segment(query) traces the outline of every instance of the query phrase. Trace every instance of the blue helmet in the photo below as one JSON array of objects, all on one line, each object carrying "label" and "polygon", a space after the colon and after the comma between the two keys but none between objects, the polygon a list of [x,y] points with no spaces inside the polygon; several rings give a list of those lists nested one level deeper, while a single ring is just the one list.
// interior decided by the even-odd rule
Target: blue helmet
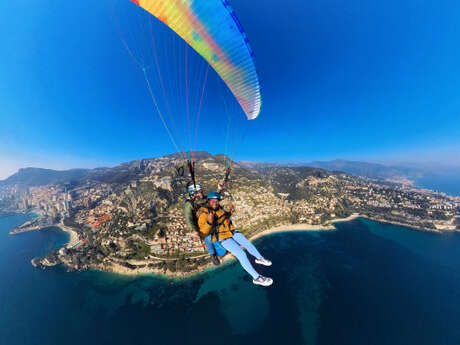
[{"label": "blue helmet", "polygon": [[207,196],[207,200],[214,199],[216,199],[221,200],[221,196],[220,193],[212,191],[213,192],[209,192]]}]

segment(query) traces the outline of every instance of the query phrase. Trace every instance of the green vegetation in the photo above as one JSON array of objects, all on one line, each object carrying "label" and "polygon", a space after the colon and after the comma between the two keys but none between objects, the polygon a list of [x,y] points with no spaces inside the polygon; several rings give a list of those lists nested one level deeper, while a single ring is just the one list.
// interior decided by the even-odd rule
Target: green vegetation
[{"label": "green vegetation", "polygon": [[140,241],[133,241],[130,243],[135,252],[130,255],[129,259],[139,260],[143,260],[147,257],[146,256],[150,255],[150,246],[144,242]]},{"label": "green vegetation", "polygon": [[[112,260],[129,268],[150,267],[176,272],[189,272],[209,262],[209,258],[200,248],[197,239],[189,236],[183,221],[183,205],[186,185],[190,177],[177,176],[176,168],[179,163],[179,154],[157,159],[136,160],[113,168],[95,169],[84,173],[84,178],[77,180],[72,184],[45,186],[38,192],[25,193],[25,189],[16,192],[0,185],[0,209],[13,205],[10,209],[29,207],[33,208],[40,207],[50,219],[65,215],[64,224],[78,229],[80,237],[86,240],[83,246],[54,257],[49,261],[58,263],[60,258],[67,262],[72,269],[84,269],[101,266]],[[327,223],[333,218],[344,218],[355,212],[378,219],[405,224],[413,227],[430,229],[443,227],[460,229],[460,206],[457,200],[440,195],[406,189],[394,184],[389,184],[316,168],[272,166],[246,169],[242,165],[235,164],[228,193],[224,193],[224,204],[232,198],[237,210],[234,216],[235,222],[247,237],[282,224],[308,223],[317,225]],[[197,162],[198,183],[204,187],[205,193],[214,190],[224,171],[222,156],[213,157],[208,154]],[[27,184],[40,180],[42,171],[37,171],[37,179],[29,179],[29,171],[23,171],[15,177]],[[62,210],[64,190],[71,194],[71,212]],[[149,255],[154,256],[147,262],[140,262],[135,266],[127,264],[129,259],[142,261]]]}]

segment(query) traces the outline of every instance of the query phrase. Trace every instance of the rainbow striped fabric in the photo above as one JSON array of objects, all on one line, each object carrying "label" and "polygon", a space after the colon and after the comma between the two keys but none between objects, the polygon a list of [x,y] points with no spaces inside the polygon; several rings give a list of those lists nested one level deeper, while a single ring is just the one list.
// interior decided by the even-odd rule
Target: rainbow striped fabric
[{"label": "rainbow striped fabric", "polygon": [[255,66],[254,55],[242,26],[231,7],[226,0],[130,0],[160,20],[181,37],[209,63],[224,81],[236,98],[249,119],[254,119],[259,115],[261,106],[261,98],[259,80]]}]

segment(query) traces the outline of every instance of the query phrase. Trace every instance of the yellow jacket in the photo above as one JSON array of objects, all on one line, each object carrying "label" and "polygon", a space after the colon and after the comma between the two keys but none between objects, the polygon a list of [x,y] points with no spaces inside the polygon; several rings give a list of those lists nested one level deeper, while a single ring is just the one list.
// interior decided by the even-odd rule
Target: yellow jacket
[{"label": "yellow jacket", "polygon": [[207,207],[201,207],[198,211],[198,223],[200,235],[204,237],[208,236],[212,231],[215,226],[217,231],[212,236],[212,241],[214,242],[223,240],[229,238],[233,237],[233,232],[232,232],[235,228],[231,222],[230,217],[232,212],[226,212],[221,206],[214,212],[214,224],[208,223],[207,218],[210,211]]}]

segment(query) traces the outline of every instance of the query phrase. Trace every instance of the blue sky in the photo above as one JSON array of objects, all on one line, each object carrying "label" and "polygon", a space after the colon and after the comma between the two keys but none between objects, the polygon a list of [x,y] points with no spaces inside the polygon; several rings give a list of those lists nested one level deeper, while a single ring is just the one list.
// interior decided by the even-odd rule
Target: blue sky
[{"label": "blue sky", "polygon": [[[238,160],[279,161],[307,161],[339,158],[389,162],[409,161],[460,164],[460,50],[458,42],[460,3],[456,1],[389,0],[380,2],[349,0],[302,1],[298,0],[232,0],[232,4],[248,35],[255,54],[262,87],[263,102],[262,113],[256,121],[247,121],[214,72],[210,70],[201,113],[196,148],[214,153],[227,152]],[[0,2],[0,178],[6,177],[20,167],[29,166],[56,168],[108,166],[131,160],[168,154],[175,150],[154,110],[143,78],[121,41],[120,31],[136,52],[152,58],[148,36],[137,35],[136,10],[128,0],[80,2],[19,0]],[[188,148],[188,126],[183,108],[183,65],[184,47],[180,39],[169,33],[161,23],[152,22],[162,72],[173,77],[165,81],[169,100],[176,103],[174,118],[177,140]],[[192,113],[196,111],[206,65],[193,52],[188,51]],[[227,141],[225,108],[231,112],[231,140]],[[150,71],[155,94],[160,95],[158,80],[152,67]],[[176,65],[169,62],[176,58]]]}]

